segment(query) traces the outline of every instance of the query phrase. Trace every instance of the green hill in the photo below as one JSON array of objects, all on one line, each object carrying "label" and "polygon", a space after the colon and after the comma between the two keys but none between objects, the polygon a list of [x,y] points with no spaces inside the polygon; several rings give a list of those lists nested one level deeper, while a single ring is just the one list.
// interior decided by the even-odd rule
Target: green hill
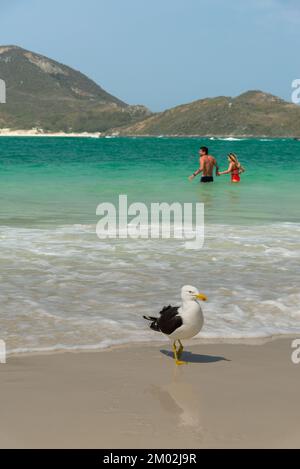
[{"label": "green hill", "polygon": [[9,128],[14,130],[38,128],[51,132],[103,132],[108,134],[115,132],[121,135],[164,135],[235,136],[300,137],[300,107],[269,94],[258,91],[249,91],[235,98],[223,97],[204,99],[170,109],[162,113],[152,114],[143,106],[130,106],[108,93],[93,81],[78,71],[41,55],[28,51],[16,46],[0,46],[0,78],[5,80],[7,88],[7,103],[0,106],[0,128]]},{"label": "green hill", "polygon": [[96,131],[105,131],[111,128],[130,124],[149,115],[149,111],[143,106],[130,106],[108,93],[83,74],[73,69],[41,55],[28,51],[16,46],[1,46],[0,51],[0,78],[6,82],[7,92],[7,103],[0,106],[0,128],[22,129],[41,128],[45,131],[63,131],[67,132]]},{"label": "green hill", "polygon": [[300,136],[300,106],[285,101],[272,95],[258,91],[249,91],[235,98],[221,97],[200,100],[173,108],[161,113],[155,114],[135,124],[118,129],[121,135],[174,135],[181,136],[186,135],[209,136],[231,136],[235,137],[244,136],[295,137]]}]

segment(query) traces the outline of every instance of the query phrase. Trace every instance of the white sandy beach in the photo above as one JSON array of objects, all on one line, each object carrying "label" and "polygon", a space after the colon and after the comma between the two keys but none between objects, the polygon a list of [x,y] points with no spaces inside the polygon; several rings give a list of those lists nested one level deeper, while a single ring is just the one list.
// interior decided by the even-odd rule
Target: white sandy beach
[{"label": "white sandy beach", "polygon": [[299,405],[300,367],[291,362],[291,339],[278,339],[262,345],[202,344],[197,343],[189,348],[184,357],[189,363],[176,368],[167,350],[169,344],[122,347],[94,353],[67,353],[39,356],[21,356],[9,358],[7,365],[0,365],[1,402],[0,425],[1,448],[181,448],[279,448],[300,447],[300,409]]},{"label": "white sandy beach", "polygon": [[83,137],[90,138],[98,138],[102,135],[101,132],[84,132],[80,133],[72,132],[68,133],[64,132],[45,132],[41,129],[35,129],[35,128],[28,130],[13,130],[4,128],[0,130],[0,137],[76,137],[85,138]]}]

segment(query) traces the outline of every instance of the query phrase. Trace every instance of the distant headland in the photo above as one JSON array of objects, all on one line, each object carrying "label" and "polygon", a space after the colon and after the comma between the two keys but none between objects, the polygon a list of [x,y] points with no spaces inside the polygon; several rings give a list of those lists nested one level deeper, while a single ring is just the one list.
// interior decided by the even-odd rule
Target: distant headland
[{"label": "distant headland", "polygon": [[96,83],[80,72],[46,57],[16,46],[0,46],[0,79],[5,80],[7,97],[6,104],[0,105],[0,135],[12,135],[95,136],[161,136],[250,137],[281,137],[300,138],[300,106],[286,101],[270,94],[258,90],[246,92],[237,97],[220,97],[203,99],[169,109],[159,113],[153,113],[143,105],[129,105],[108,93]]}]

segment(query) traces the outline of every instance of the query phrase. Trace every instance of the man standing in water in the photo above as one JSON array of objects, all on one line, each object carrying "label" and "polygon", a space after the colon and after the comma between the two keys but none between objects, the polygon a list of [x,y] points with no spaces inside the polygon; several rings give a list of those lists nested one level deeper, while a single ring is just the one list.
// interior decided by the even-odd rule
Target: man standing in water
[{"label": "man standing in water", "polygon": [[189,178],[191,182],[198,174],[202,173],[201,182],[202,183],[206,183],[213,182],[214,180],[213,175],[214,167],[216,170],[216,175],[219,175],[218,172],[219,171],[216,159],[212,156],[208,154],[208,148],[206,147],[201,147],[199,152],[200,156],[200,165],[199,169],[194,172]]}]

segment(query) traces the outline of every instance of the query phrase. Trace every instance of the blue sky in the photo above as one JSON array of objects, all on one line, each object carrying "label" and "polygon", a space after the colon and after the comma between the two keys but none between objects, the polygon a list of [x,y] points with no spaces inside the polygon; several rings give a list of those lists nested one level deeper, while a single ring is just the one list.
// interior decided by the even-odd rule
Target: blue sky
[{"label": "blue sky", "polygon": [[50,0],[0,0],[1,27],[0,32],[0,44],[15,44],[45,55],[78,69],[92,78],[108,91],[131,104],[145,104],[152,110],[156,111],[208,96],[226,95],[235,96],[248,89],[262,89],[290,100],[292,80],[300,77],[300,0]]}]

